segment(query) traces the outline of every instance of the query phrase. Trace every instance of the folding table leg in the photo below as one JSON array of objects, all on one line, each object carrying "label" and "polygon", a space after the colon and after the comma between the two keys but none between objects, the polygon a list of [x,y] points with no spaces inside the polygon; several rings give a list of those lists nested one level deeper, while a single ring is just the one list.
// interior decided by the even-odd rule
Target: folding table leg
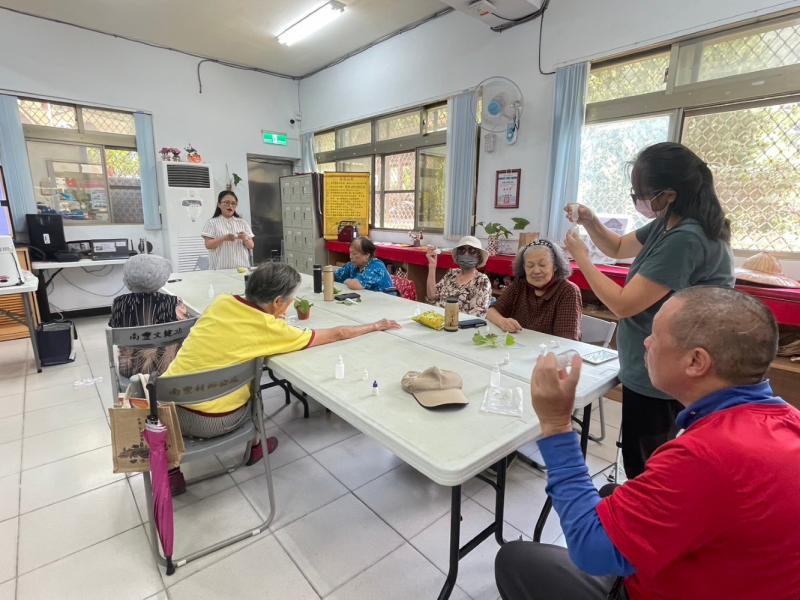
[{"label": "folding table leg", "polygon": [[444,585],[438,597],[441,600],[447,600],[450,596],[454,588],[458,573],[458,567],[460,552],[460,535],[461,513],[461,485],[452,487],[451,506],[450,552],[449,555],[449,571]]},{"label": "folding table leg", "polygon": [[[591,403],[583,408],[583,418],[581,422],[580,446],[584,458],[586,457],[589,437],[589,431],[591,423]],[[552,499],[548,496],[537,521],[534,532],[533,541],[540,542],[544,527],[552,507]]]},{"label": "folding table leg", "polygon": [[31,308],[30,293],[22,294],[24,308],[31,341],[37,372],[41,374],[42,370],[38,347],[38,342]]}]

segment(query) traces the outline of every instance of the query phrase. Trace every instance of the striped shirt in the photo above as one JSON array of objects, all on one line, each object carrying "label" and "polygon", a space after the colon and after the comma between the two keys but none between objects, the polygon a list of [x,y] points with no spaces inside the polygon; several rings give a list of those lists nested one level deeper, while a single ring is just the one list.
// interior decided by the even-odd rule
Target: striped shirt
[{"label": "striped shirt", "polygon": [[[216,248],[209,250],[209,261],[211,270],[231,269],[250,266],[250,252],[244,245],[242,240],[238,239],[232,242],[224,242]],[[226,218],[220,215],[209,220],[204,227],[201,233],[202,237],[214,239],[230,234],[237,235],[241,232],[245,232],[250,240],[254,237],[250,226],[244,219],[237,217]]]}]

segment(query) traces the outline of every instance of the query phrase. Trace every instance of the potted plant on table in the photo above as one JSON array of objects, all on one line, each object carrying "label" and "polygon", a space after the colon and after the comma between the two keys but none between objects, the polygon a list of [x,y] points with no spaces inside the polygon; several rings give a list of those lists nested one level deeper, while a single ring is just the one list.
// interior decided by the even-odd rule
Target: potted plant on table
[{"label": "potted plant on table", "polygon": [[299,320],[307,320],[310,316],[310,310],[314,303],[309,302],[308,300],[298,296],[295,300],[294,305]]},{"label": "potted plant on table", "polygon": [[499,249],[499,239],[502,234],[507,239],[511,235],[511,231],[499,223],[487,222],[480,222],[476,224],[483,227],[488,237],[487,250],[490,256],[497,256]]}]

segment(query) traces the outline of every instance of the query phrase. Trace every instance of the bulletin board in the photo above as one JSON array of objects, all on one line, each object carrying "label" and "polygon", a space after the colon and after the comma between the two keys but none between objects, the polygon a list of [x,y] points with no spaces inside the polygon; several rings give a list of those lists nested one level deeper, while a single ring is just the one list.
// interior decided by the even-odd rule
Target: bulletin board
[{"label": "bulletin board", "polygon": [[371,182],[369,173],[348,173],[326,172],[324,176],[324,239],[329,240],[336,240],[338,236],[338,229],[340,221],[358,221],[359,235],[368,236],[369,209],[371,196]]}]

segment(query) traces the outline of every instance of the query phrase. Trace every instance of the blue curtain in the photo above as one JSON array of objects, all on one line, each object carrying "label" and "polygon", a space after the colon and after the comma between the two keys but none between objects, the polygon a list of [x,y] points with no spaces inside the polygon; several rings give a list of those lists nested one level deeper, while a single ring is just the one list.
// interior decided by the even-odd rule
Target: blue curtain
[{"label": "blue curtain", "polygon": [[25,215],[37,213],[36,203],[25,141],[16,96],[0,95],[0,160],[3,170],[11,213],[15,231],[19,234],[26,231],[26,224]]},{"label": "blue curtain", "polygon": [[472,94],[464,94],[448,99],[448,122],[446,142],[447,146],[445,200],[445,221],[444,234],[447,239],[457,239],[470,234],[476,170],[477,138],[477,126],[472,110]]},{"label": "blue curtain", "polygon": [[581,145],[581,136],[585,115],[586,93],[590,64],[586,62],[557,69],[556,76],[555,104],[550,169],[550,191],[548,236],[556,242],[562,242],[571,224],[566,220],[563,208],[566,204],[577,201]]},{"label": "blue curtain", "polygon": [[301,173],[312,173],[316,172],[317,167],[314,150],[314,133],[301,134],[300,140],[301,146]]},{"label": "blue curtain", "polygon": [[144,221],[145,229],[150,230],[162,230],[162,223],[159,208],[159,190],[152,119],[151,115],[137,111],[134,115],[137,149],[139,160]]}]

